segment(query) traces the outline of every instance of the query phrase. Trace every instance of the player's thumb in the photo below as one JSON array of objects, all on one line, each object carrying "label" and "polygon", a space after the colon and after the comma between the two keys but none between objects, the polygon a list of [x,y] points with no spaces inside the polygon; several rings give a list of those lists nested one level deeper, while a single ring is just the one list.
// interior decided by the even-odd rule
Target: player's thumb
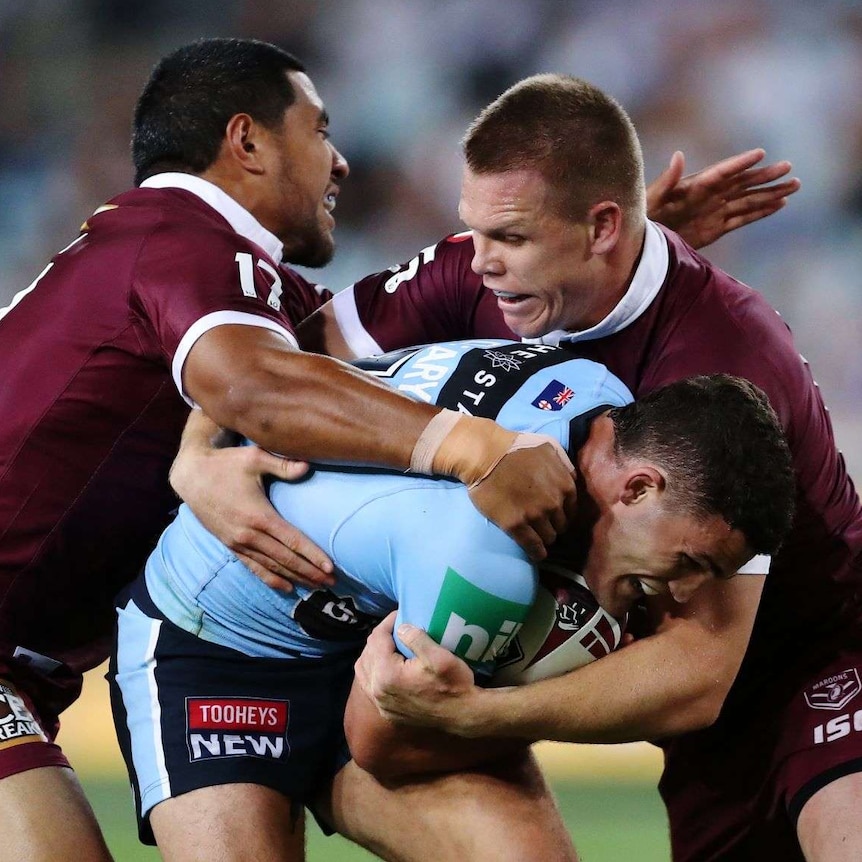
[{"label": "player's thumb", "polygon": [[303,477],[309,471],[309,463],[304,461],[295,460],[273,454],[266,451],[262,471],[272,475],[283,481],[294,481]]},{"label": "player's thumb", "polygon": [[422,659],[425,663],[430,664],[433,652],[440,647],[430,638],[426,632],[419,628],[407,623],[403,623],[398,626],[397,633],[398,637],[406,647],[412,651],[417,658]]},{"label": "player's thumb", "polygon": [[680,151],[675,151],[672,156],[668,167],[658,176],[654,182],[652,191],[659,202],[677,185],[682,177],[685,166],[684,154]]}]

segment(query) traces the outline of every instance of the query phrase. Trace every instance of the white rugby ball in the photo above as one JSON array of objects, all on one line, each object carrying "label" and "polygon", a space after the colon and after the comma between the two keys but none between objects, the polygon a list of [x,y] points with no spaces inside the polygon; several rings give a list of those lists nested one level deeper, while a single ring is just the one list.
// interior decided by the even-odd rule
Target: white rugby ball
[{"label": "white rugby ball", "polygon": [[554,564],[541,564],[536,599],[523,625],[497,660],[496,669],[490,682],[491,686],[517,685],[559,675],[589,663],[610,653],[620,645],[625,627],[625,620],[620,621],[608,614],[598,603],[581,576]]}]

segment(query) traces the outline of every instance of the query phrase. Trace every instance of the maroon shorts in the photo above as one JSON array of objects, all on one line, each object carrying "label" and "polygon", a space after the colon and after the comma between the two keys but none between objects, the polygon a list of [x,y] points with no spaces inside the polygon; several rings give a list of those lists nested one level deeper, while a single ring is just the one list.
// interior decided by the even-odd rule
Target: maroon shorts
[{"label": "maroon shorts", "polygon": [[659,787],[668,810],[674,862],[740,862],[757,859],[779,859],[783,862],[805,862],[796,838],[796,821],[805,803],[821,788],[844,775],[862,771],[862,646],[837,651],[784,696],[769,686],[751,700],[746,711],[737,709],[732,720],[720,720],[714,728],[680,737],[666,748],[666,767]]},{"label": "maroon shorts", "polygon": [[33,671],[14,659],[7,661],[0,657],[0,779],[22,772],[45,766],[69,767],[69,763],[59,746],[54,742],[59,726],[59,708],[63,708],[77,695],[73,681],[73,675],[64,667],[58,668],[55,679]]}]

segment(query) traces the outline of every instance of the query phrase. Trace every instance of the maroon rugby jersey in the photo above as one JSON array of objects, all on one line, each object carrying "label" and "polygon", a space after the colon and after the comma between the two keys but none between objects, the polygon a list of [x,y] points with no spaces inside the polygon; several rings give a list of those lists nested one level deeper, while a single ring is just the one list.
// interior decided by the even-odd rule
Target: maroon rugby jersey
[{"label": "maroon rugby jersey", "polygon": [[[798,483],[797,511],[794,530],[772,565],[747,658],[733,693],[739,695],[750,685],[756,693],[764,681],[830,650],[833,636],[847,636],[851,623],[858,627],[862,578],[862,508],[834,441],[830,420],[808,367],[795,348],[787,325],[759,294],[716,268],[673,233],[650,224],[647,245],[630,290],[616,314],[617,326],[602,325],[560,343],[582,356],[605,364],[628,385],[636,397],[684,376],[725,371],[751,380],[767,393],[782,422],[793,453]],[[385,350],[447,338],[514,336],[502,320],[495,298],[469,268],[474,248],[468,234],[460,234],[429,248],[408,264],[363,279],[335,297],[335,312],[348,344],[356,351]]]},{"label": "maroon rugby jersey", "polygon": [[[179,188],[139,188],[120,195],[90,218],[81,237],[56,256],[30,289],[0,313],[0,414],[0,660],[20,646],[66,663],[77,673],[105,659],[114,616],[112,600],[118,589],[136,576],[177,503],[166,477],[189,409],[177,389],[182,363],[196,336],[222,322],[266,326],[292,340],[290,314],[299,319],[325,299],[298,275],[279,265],[280,243],[231,200],[224,205],[233,222],[189,191]],[[230,225],[239,219],[249,228],[240,234]]]}]

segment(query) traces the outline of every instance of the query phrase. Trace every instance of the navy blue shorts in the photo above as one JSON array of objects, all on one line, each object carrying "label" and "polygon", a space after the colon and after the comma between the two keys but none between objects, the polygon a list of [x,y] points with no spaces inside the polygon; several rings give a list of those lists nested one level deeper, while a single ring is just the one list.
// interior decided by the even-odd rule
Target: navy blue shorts
[{"label": "navy blue shorts", "polygon": [[140,579],[120,600],[117,640],[108,675],[115,726],[134,792],[141,841],[155,844],[147,816],[156,803],[199,788],[230,783],[253,783],[272,788],[288,796],[298,807],[311,802],[350,758],[343,732],[343,715],[359,650],[321,659],[280,659],[252,657],[198,638],[166,620],[150,600]]}]

